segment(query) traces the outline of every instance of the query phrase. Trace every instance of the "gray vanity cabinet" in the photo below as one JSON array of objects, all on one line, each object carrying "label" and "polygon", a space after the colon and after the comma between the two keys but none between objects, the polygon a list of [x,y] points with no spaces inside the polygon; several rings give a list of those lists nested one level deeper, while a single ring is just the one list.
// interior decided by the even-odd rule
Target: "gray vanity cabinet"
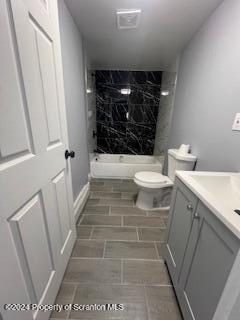
[{"label": "gray vanity cabinet", "polygon": [[169,222],[166,243],[166,260],[171,276],[172,280],[175,285],[178,283],[178,279],[187,245],[193,221],[193,214],[196,208],[197,204],[197,198],[177,177],[174,187],[171,204],[171,208],[169,216]]},{"label": "gray vanity cabinet", "polygon": [[204,320],[208,320],[212,319],[217,306],[236,257],[239,246],[239,241],[215,216],[210,210],[199,201],[196,211],[182,269],[179,279],[179,298],[183,313],[186,319]]},{"label": "gray vanity cabinet", "polygon": [[[211,320],[213,317],[235,260],[239,247],[239,241],[225,225],[199,200],[196,197],[182,182],[177,179],[172,201],[171,215],[169,223],[165,254],[165,258],[175,289],[182,312],[185,320]],[[191,202],[193,209],[190,213],[185,208],[189,202]]]}]

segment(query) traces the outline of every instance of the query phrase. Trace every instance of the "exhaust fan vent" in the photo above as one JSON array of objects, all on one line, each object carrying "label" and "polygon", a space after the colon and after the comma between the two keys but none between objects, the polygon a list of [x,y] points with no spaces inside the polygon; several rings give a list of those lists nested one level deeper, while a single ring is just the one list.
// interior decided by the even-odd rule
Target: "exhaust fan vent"
[{"label": "exhaust fan vent", "polygon": [[118,10],[117,13],[117,25],[118,29],[126,29],[137,28],[139,22],[141,11],[140,9],[133,9],[129,10]]}]

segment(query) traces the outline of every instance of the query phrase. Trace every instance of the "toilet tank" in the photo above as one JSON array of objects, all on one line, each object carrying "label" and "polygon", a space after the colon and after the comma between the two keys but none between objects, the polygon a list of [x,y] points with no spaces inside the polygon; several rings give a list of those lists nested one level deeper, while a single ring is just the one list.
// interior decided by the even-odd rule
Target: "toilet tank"
[{"label": "toilet tank", "polygon": [[188,153],[186,154],[181,154],[178,149],[169,149],[168,152],[168,177],[173,181],[174,181],[175,175],[175,171],[178,170],[192,171],[194,167],[196,160],[196,156],[193,155]]}]

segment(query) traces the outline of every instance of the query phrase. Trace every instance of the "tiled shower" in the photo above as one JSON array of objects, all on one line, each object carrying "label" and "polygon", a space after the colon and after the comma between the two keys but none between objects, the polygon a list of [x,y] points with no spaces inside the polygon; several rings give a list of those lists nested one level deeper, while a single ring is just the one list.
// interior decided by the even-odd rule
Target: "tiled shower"
[{"label": "tiled shower", "polygon": [[[176,73],[167,71],[132,71],[110,70],[87,70],[87,87],[88,91],[87,95],[88,113],[88,140],[90,160],[94,154],[118,154],[141,155],[152,155],[157,156],[163,159],[167,146],[168,134],[170,127],[176,81]],[[129,94],[125,94],[127,89]]]},{"label": "tiled shower", "polygon": [[161,85],[162,71],[149,72],[141,71],[121,71],[109,70],[99,71],[95,71],[96,93],[96,106],[97,136],[97,153],[120,154],[153,155],[157,120],[159,108]]}]

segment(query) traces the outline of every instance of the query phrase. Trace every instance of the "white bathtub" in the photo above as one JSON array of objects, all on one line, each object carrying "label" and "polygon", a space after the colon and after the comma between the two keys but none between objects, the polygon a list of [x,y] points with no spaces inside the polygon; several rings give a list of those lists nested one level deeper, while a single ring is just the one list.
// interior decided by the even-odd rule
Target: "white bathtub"
[{"label": "white bathtub", "polygon": [[133,178],[136,172],[141,171],[147,171],[162,172],[163,157],[148,156],[140,155],[132,155],[110,154],[99,154],[93,158],[90,165],[91,169],[91,176],[97,178]]}]

